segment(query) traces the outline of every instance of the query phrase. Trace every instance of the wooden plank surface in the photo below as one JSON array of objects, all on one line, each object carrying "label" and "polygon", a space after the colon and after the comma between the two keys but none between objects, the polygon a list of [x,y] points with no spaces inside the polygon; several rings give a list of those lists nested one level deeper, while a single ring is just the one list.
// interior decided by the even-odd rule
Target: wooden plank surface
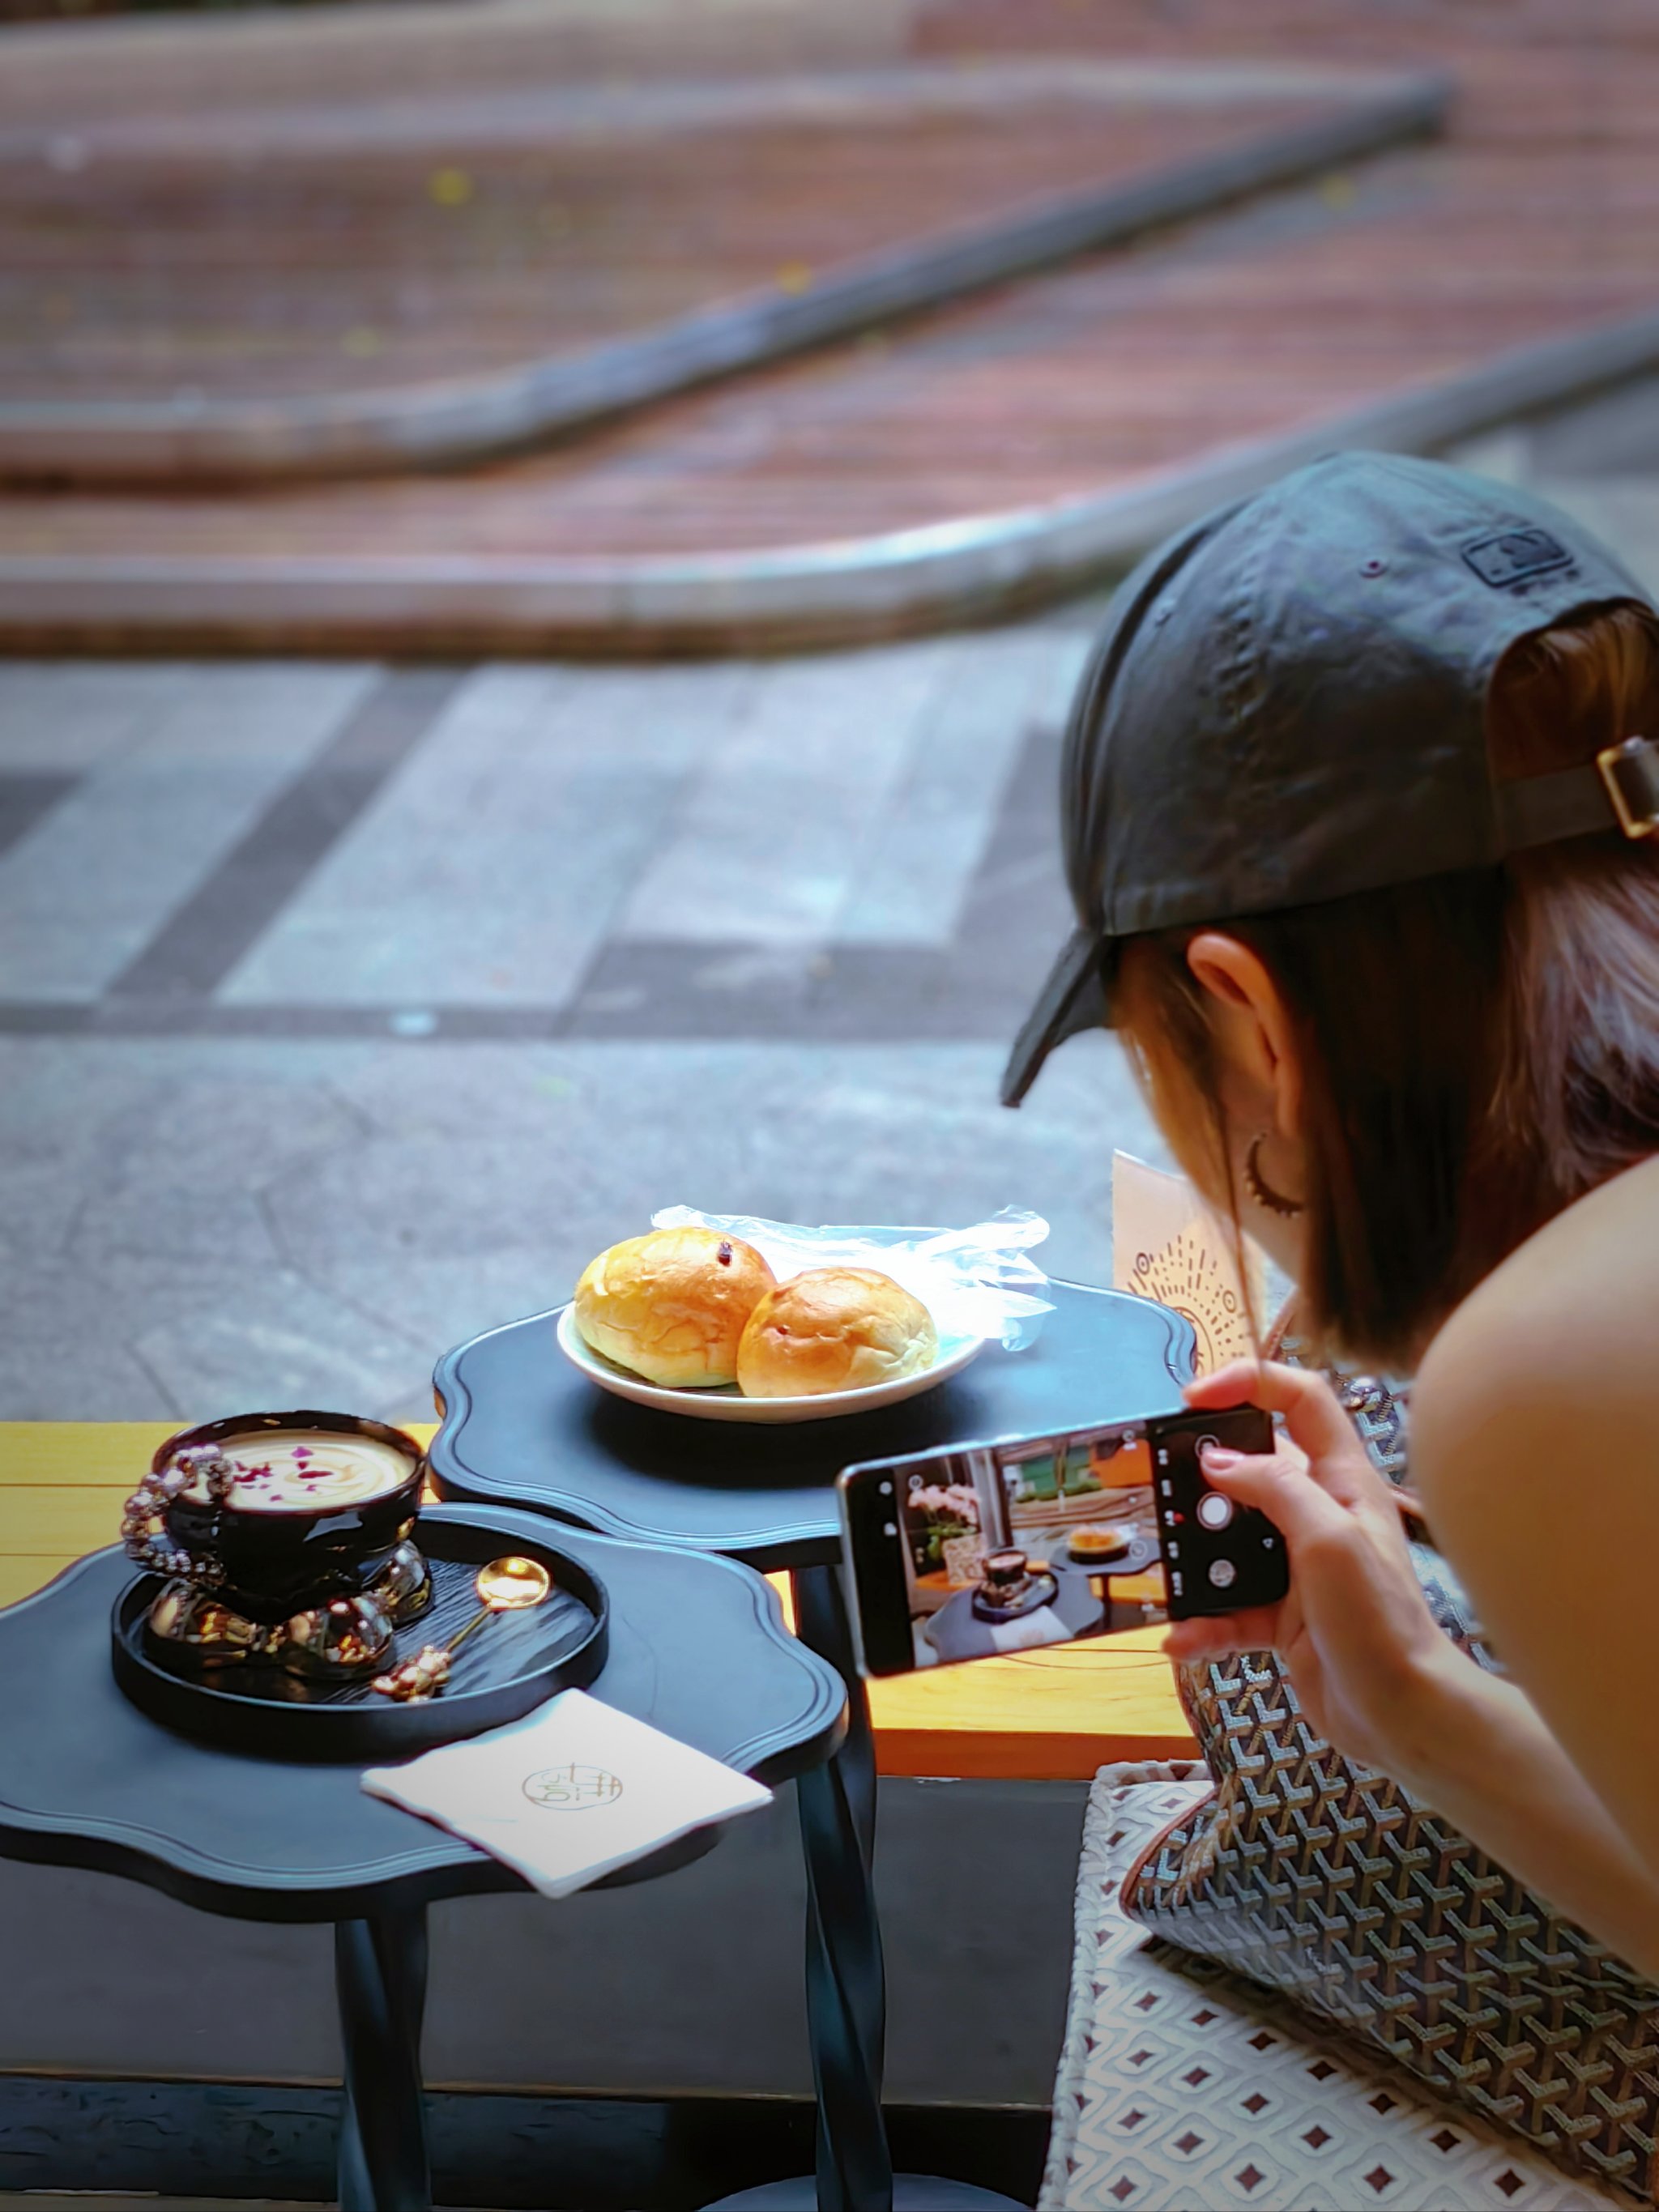
[{"label": "wooden plank surface", "polygon": [[872,1683],[869,1692],[879,1771],[892,1775],[1003,1777],[1026,1779],[1087,1778],[1108,1761],[1194,1757],[1197,1747],[1176,1694],[1171,1670],[1160,1651],[1164,1629],[1152,1626],[1099,1642],[972,1663]]},{"label": "wooden plank surface", "polygon": [[[871,1685],[879,1770],[886,1774],[1042,1779],[1087,1778],[1108,1760],[1192,1756],[1194,1744],[1176,1698],[1170,1670],[1157,1650],[1163,1631],[1148,1628],[1103,1643],[981,1662]],[[0,1424],[0,1604],[9,1604],[43,1586],[76,1556],[115,1540],[124,1500],[174,1424]],[[433,1428],[414,1425],[411,1433],[428,1440]],[[772,1578],[787,1593],[787,1577]]]},{"label": "wooden plank surface", "polygon": [[124,1495],[132,1489],[158,1446],[178,1429],[179,1423],[153,1422],[94,1423],[13,1422],[0,1424],[0,1549],[11,1553],[25,1547],[17,1540],[24,1521],[8,1513],[8,1492],[14,1489],[121,1489]]}]

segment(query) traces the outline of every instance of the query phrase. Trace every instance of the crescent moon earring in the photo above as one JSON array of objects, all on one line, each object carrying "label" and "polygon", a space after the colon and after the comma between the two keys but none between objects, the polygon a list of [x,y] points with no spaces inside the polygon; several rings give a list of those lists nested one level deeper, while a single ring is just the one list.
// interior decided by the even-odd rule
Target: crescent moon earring
[{"label": "crescent moon earring", "polygon": [[1304,1209],[1304,1202],[1283,1195],[1264,1179],[1260,1166],[1260,1150],[1267,1133],[1264,1130],[1257,1134],[1248,1148],[1243,1164],[1243,1180],[1250,1198],[1265,1210],[1286,1219],[1299,1215]]}]

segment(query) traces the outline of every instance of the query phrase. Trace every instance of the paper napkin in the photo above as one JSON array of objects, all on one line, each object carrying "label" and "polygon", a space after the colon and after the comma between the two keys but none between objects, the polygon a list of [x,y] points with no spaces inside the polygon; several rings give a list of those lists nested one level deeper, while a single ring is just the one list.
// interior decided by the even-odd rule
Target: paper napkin
[{"label": "paper napkin", "polygon": [[560,1694],[529,1718],[467,1741],[434,1749],[403,1765],[366,1770],[362,1787],[477,1844],[514,1869],[545,1896],[562,1898],[706,1824],[752,1810],[771,1801],[766,1786],[574,1688]]}]

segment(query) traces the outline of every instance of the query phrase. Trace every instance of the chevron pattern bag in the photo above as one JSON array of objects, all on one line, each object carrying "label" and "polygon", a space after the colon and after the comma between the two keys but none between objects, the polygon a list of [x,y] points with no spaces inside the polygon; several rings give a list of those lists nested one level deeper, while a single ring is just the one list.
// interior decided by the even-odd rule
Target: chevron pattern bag
[{"label": "chevron pattern bag", "polygon": [[[1312,1731],[1275,1656],[1258,1654],[1178,1669],[1183,1702],[1214,1789],[1154,1838],[1123,1880],[1122,1906],[1133,1918],[1184,1949],[1231,1966],[1384,2051],[1414,2075],[1573,2170],[1649,2205],[1659,2200],[1659,1990],[1386,1778],[1348,1762]],[[1398,1485],[1405,1473],[1405,1394],[1367,1377],[1331,1376],[1376,1464]],[[1413,1540],[1413,1561],[1439,1625],[1484,1664],[1492,1665],[1455,1578],[1426,1543]]]}]

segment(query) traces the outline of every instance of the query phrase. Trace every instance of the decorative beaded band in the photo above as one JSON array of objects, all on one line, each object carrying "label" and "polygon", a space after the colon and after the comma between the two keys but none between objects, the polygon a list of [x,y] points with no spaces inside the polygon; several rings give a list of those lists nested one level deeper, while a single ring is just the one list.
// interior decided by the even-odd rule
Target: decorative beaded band
[{"label": "decorative beaded band", "polygon": [[148,1473],[125,1504],[120,1529],[126,1556],[157,1572],[185,1578],[204,1588],[216,1585],[226,1578],[223,1565],[214,1559],[197,1559],[171,1537],[167,1526],[167,1510],[172,1500],[190,1488],[204,1486],[211,1503],[224,1503],[236,1479],[236,1467],[217,1445],[207,1444],[183,1448],[165,1468]]}]

